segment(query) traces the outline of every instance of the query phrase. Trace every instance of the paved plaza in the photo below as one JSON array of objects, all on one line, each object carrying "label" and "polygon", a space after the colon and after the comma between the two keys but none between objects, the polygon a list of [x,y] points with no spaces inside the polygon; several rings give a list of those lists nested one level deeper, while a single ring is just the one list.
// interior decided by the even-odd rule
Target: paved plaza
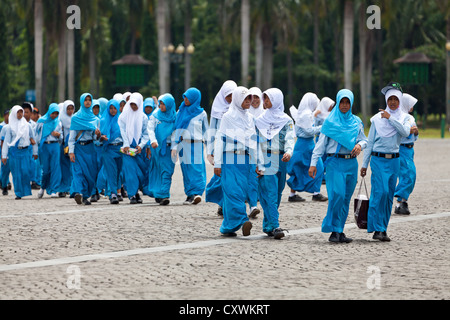
[{"label": "paved plaza", "polygon": [[[224,238],[219,233],[221,219],[217,215],[217,205],[203,202],[196,206],[183,206],[185,198],[180,168],[177,163],[172,186],[171,204],[165,207],[157,205],[152,198],[144,196],[142,205],[129,205],[128,200],[114,206],[105,198],[89,206],[79,206],[70,198],[52,199],[48,194],[39,200],[35,189],[32,196],[17,201],[12,190],[8,196],[0,196],[0,299],[29,300],[67,299],[72,300],[144,300],[225,300],[372,299],[450,299],[450,247],[448,243],[450,232],[450,140],[424,140],[417,141],[416,148],[417,184],[409,202],[410,216],[392,215],[388,233],[392,241],[388,243],[372,240],[372,235],[356,227],[351,213],[348,218],[345,234],[355,240],[349,244],[332,244],[328,242],[328,235],[320,232],[321,223],[327,209],[327,203],[312,202],[310,194],[300,193],[308,200],[303,203],[291,203],[287,201],[289,189],[285,189],[280,209],[280,225],[290,232],[281,240],[270,239],[262,231],[262,213],[253,223],[252,235],[248,237]],[[208,182],[213,173],[213,167],[207,163]],[[370,167],[366,179],[370,189]],[[322,193],[326,195],[326,188],[322,185]],[[353,212],[353,200],[349,211]]]}]

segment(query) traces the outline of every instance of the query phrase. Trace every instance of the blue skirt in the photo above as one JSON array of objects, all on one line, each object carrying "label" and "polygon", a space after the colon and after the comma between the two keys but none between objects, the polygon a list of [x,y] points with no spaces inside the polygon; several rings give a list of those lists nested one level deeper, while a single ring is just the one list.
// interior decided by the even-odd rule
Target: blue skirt
[{"label": "blue skirt", "polygon": [[307,192],[311,193],[320,192],[324,171],[323,160],[320,158],[316,165],[317,169],[317,173],[314,179],[310,177],[308,172],[310,167],[312,154],[315,147],[314,138],[298,138],[294,150],[293,155],[287,166],[287,172],[290,177],[287,182],[288,186],[292,189],[299,192]]},{"label": "blue skirt", "polygon": [[69,157],[68,156],[64,154],[64,145],[61,145],[60,150],[60,158],[61,178],[61,182],[59,188],[59,192],[70,192],[70,188],[72,180],[72,167],[71,169],[72,164]]},{"label": "blue skirt", "polygon": [[49,144],[43,143],[39,149],[39,154],[40,164],[42,169],[42,173],[41,188],[47,191],[47,194],[52,194],[60,191],[61,176],[60,157],[60,152],[61,148],[59,143],[53,143]]},{"label": "blue skirt", "polygon": [[120,175],[122,170],[123,164],[123,156],[120,152],[121,146],[113,146],[109,145],[101,149],[103,150],[101,154],[103,166],[102,173],[105,179],[105,189],[107,195],[112,193],[117,194],[117,192],[121,187],[121,180]]},{"label": "blue skirt", "polygon": [[350,159],[344,159],[333,157],[327,166],[327,176],[326,183],[328,198],[328,206],[327,213],[322,223],[322,232],[326,233],[333,232],[342,233],[348,216],[350,202],[356,186],[358,177],[358,163],[356,158]]},{"label": "blue skirt", "polygon": [[414,148],[408,148],[400,145],[400,165],[399,180],[395,192],[395,197],[398,197],[399,202],[403,199],[408,200],[410,195],[414,189],[416,180],[416,167],[414,161]]},{"label": "blue skirt", "polygon": [[97,166],[95,165],[97,162],[97,155],[94,148],[94,144],[92,143],[83,146],[77,143],[75,146],[75,163],[72,163],[72,177],[71,194],[73,195],[79,193],[85,198],[89,197],[93,194],[96,183],[97,173]]},{"label": "blue skirt", "polygon": [[179,151],[180,165],[182,171],[184,186],[184,192],[188,197],[196,195],[203,195],[206,187],[206,170],[204,158],[203,153],[204,153],[203,146],[203,142],[194,142],[194,143],[182,141],[180,144],[182,149]]},{"label": "blue skirt", "polygon": [[148,195],[151,197],[163,199],[166,198],[170,198],[170,190],[172,182],[172,177],[174,172],[175,166],[174,162],[172,160],[169,148],[164,155],[162,155],[159,148],[156,149],[152,149],[152,156],[149,162],[150,166],[148,170]]},{"label": "blue skirt", "polygon": [[29,148],[23,149],[19,149],[16,147],[9,147],[9,157],[8,161],[13,179],[14,192],[16,196],[21,198],[23,197],[32,195],[31,188],[31,171],[32,173],[31,163],[32,159],[30,157]]},{"label": "blue skirt", "polygon": [[370,161],[372,174],[371,177],[371,193],[368,214],[368,227],[367,231],[370,233],[376,231],[383,232],[387,231],[388,226],[391,214],[394,195],[396,185],[400,168],[400,158],[388,159],[372,156]]},{"label": "blue skirt", "polygon": [[145,155],[142,153],[135,156],[123,155],[123,173],[124,181],[123,181],[125,189],[127,190],[128,196],[130,199],[138,193],[139,189],[143,190],[147,187],[148,183],[145,179],[145,163],[144,159]]}]

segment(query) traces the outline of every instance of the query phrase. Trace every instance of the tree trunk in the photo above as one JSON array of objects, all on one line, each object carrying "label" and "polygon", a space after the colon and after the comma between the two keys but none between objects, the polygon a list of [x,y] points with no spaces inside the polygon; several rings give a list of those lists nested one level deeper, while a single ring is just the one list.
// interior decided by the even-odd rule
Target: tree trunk
[{"label": "tree trunk", "polygon": [[242,0],[241,7],[241,59],[242,67],[241,80],[244,87],[248,87],[249,66],[250,44],[250,0]]},{"label": "tree trunk", "polygon": [[162,94],[170,91],[169,82],[170,62],[168,54],[165,52],[164,48],[166,48],[169,43],[168,36],[166,32],[166,23],[168,16],[168,11],[167,13],[168,6],[165,0],[157,0],[157,23],[158,45],[158,60],[160,92]]},{"label": "tree trunk", "polygon": [[268,89],[272,87],[273,67],[273,37],[271,28],[269,23],[264,23],[262,30],[263,55],[262,78],[262,86],[261,90],[263,91]]},{"label": "tree trunk", "polygon": [[96,65],[97,67],[96,58],[96,53],[95,36],[95,32],[93,27],[90,31],[89,46],[89,65],[90,87],[90,93],[95,97],[96,97],[98,93],[97,83],[96,79],[97,79]]},{"label": "tree trunk", "polygon": [[61,30],[59,30],[58,41],[58,102],[62,102],[66,100],[66,82],[67,60],[67,32],[66,23],[64,19],[61,26]]},{"label": "tree trunk", "polygon": [[352,0],[345,0],[344,19],[344,46],[343,50],[344,54],[344,77],[345,87],[350,90],[352,90],[352,80],[353,58],[353,49],[354,27],[354,9]]},{"label": "tree trunk", "polygon": [[367,65],[366,56],[367,58],[366,46],[368,35],[368,31],[365,25],[366,18],[365,5],[365,0],[361,4],[359,12],[359,49],[360,67],[359,65],[360,73],[360,88],[361,104],[362,120],[365,126],[368,114],[368,103],[367,98],[368,94],[367,89],[367,79],[368,81],[366,63]]},{"label": "tree trunk", "polygon": [[35,72],[36,107],[41,108],[44,104],[42,97],[43,97],[42,91],[43,61],[43,49],[44,45],[43,40],[43,11],[42,0],[34,0],[34,36]]},{"label": "tree trunk", "polygon": [[256,87],[261,88],[262,86],[262,77],[263,53],[262,32],[261,23],[258,23],[255,39],[256,47],[255,57],[256,61],[255,72],[256,83]]},{"label": "tree trunk", "polygon": [[71,29],[73,30],[68,30],[67,39],[67,66],[68,86],[68,99],[74,101],[75,99],[75,30]]},{"label": "tree trunk", "polygon": [[[446,64],[446,121],[448,126],[450,126],[450,51],[447,51]],[[450,15],[448,15],[447,18],[447,33],[447,43],[450,43]]]},{"label": "tree trunk", "polygon": [[[319,39],[320,35],[319,30],[319,0],[314,0],[314,29],[313,48],[314,64],[316,68],[316,70],[319,70]],[[319,94],[319,80],[316,73],[315,73],[314,78],[314,87],[315,93]]]},{"label": "tree trunk", "polygon": [[[185,18],[184,25],[184,39],[186,50],[192,42],[192,30],[191,26],[192,14],[192,5],[190,0],[185,0],[185,9],[186,11],[184,17]],[[191,54],[186,51],[185,52],[185,91],[191,87]]]}]

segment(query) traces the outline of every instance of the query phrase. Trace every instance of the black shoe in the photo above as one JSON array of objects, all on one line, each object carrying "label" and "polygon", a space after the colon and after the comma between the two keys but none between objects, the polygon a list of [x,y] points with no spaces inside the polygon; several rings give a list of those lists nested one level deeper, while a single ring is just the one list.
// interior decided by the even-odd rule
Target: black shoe
[{"label": "black shoe", "polygon": [[169,198],[165,198],[160,201],[160,205],[163,205],[164,206],[169,204],[170,203],[170,199]]},{"label": "black shoe", "polygon": [[4,196],[8,195],[8,191],[7,187],[3,188],[2,189],[2,193]]},{"label": "black shoe", "polygon": [[305,199],[300,196],[296,194],[293,196],[289,196],[288,201],[291,202],[303,202],[307,200]]},{"label": "black shoe", "polygon": [[8,190],[11,190],[12,188],[11,182],[10,184],[9,182],[7,186]]},{"label": "black shoe", "polygon": [[143,204],[143,201],[140,196],[139,192],[135,195],[137,203],[141,204],[142,202]]},{"label": "black shoe", "polygon": [[14,199],[17,200],[21,200],[21,197],[18,197],[18,196]]},{"label": "black shoe", "polygon": [[284,237],[285,237],[285,235],[284,231],[285,231],[289,232],[288,231],[281,228],[277,228],[272,231],[272,232],[274,239],[280,239]]},{"label": "black shoe", "polygon": [[255,209],[254,208],[250,214],[249,213],[249,218],[254,219],[256,219],[258,214],[260,213],[260,209],[256,208]]},{"label": "black shoe", "polygon": [[399,207],[397,207],[395,208],[395,212],[396,214],[405,215],[410,215],[410,213],[407,202],[401,202]]},{"label": "black shoe", "polygon": [[340,234],[337,232],[332,232],[328,240],[331,242],[335,243],[339,243],[340,241]]},{"label": "black shoe", "polygon": [[192,196],[188,196],[184,202],[183,205],[191,205],[194,199],[194,197]]},{"label": "black shoe", "polygon": [[77,204],[80,205],[82,204],[82,198],[81,194],[77,193],[78,194],[75,194],[74,198]]},{"label": "black shoe", "polygon": [[118,201],[121,202],[123,201],[123,198],[121,194],[119,195],[117,195]]},{"label": "black shoe", "polygon": [[125,191],[124,187],[121,187],[121,193],[124,198],[128,196],[127,192]]},{"label": "black shoe", "polygon": [[130,204],[137,204],[138,203],[136,197],[137,196],[134,196],[130,198]]},{"label": "black shoe", "polygon": [[85,197],[82,201],[83,205],[91,205],[91,202],[86,198]]},{"label": "black shoe", "polygon": [[157,203],[161,203],[161,200],[163,199],[159,198],[155,198],[155,202]]},{"label": "black shoe", "polygon": [[349,243],[353,241],[353,239],[351,238],[346,237],[344,233],[340,233],[339,236],[339,242],[342,243]]},{"label": "black shoe", "polygon": [[60,198],[66,197],[66,193],[64,192],[59,192],[58,195],[59,199]]},{"label": "black shoe", "polygon": [[391,241],[390,240],[390,238],[388,237],[386,232],[383,232],[375,231],[373,237],[373,239],[382,241],[387,242]]},{"label": "black shoe", "polygon": [[225,237],[236,237],[237,235],[236,233],[232,232],[230,233],[222,233],[222,236]]},{"label": "black shoe", "polygon": [[40,188],[40,187],[36,182],[32,182],[31,185],[31,189],[34,190],[39,190]]},{"label": "black shoe", "polygon": [[95,194],[91,196],[90,201],[91,202],[97,202],[98,201],[97,196],[97,194],[96,196]]},{"label": "black shoe", "polygon": [[217,215],[223,217],[223,208],[219,206],[217,211]]},{"label": "black shoe", "polygon": [[119,204],[119,201],[116,195],[114,194],[112,194],[110,200],[110,204]]},{"label": "black shoe", "polygon": [[312,200],[315,201],[323,202],[328,200],[328,198],[319,193],[320,194],[314,195],[312,196]]}]

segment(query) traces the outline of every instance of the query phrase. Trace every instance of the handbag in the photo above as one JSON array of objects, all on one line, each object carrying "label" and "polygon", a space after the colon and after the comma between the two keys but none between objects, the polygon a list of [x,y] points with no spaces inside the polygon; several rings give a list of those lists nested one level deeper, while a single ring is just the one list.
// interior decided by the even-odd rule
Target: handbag
[{"label": "handbag", "polygon": [[[354,200],[354,214],[356,225],[361,229],[367,229],[367,224],[369,205],[369,197],[365,181],[365,178],[363,178],[360,185],[359,191],[355,199]],[[365,190],[366,194],[361,194],[361,191],[363,183],[364,183]]]}]

